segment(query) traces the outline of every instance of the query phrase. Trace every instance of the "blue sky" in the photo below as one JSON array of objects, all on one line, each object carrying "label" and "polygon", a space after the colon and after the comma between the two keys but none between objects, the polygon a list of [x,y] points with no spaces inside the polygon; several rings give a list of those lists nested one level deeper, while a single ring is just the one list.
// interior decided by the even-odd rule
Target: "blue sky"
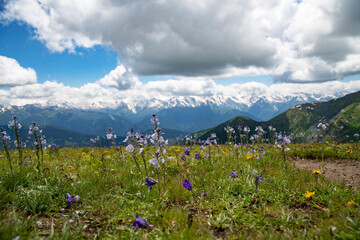
[{"label": "blue sky", "polygon": [[124,101],[133,103],[153,97],[164,99],[188,96],[205,97],[234,97],[251,99],[253,92],[269,98],[280,91],[284,96],[298,94],[303,88],[307,91],[332,95],[360,90],[360,50],[357,43],[360,36],[358,11],[360,7],[359,0],[309,1],[268,0],[265,4],[232,0],[221,3],[203,2],[153,1],[135,0],[128,3],[109,0],[69,1],[41,0],[12,0],[4,2],[0,12],[0,104],[17,105],[32,103],[42,103],[82,105],[111,103]]},{"label": "blue sky", "polygon": [[33,68],[36,72],[38,77],[38,82],[42,83],[48,80],[56,80],[70,86],[79,87],[88,82],[94,82],[104,76],[117,66],[119,55],[110,47],[104,46],[97,46],[93,48],[77,48],[75,53],[70,53],[66,51],[59,53],[51,53],[48,48],[38,40],[34,39],[34,31],[30,26],[16,22],[1,26],[0,51],[1,55],[17,59],[21,66]]}]

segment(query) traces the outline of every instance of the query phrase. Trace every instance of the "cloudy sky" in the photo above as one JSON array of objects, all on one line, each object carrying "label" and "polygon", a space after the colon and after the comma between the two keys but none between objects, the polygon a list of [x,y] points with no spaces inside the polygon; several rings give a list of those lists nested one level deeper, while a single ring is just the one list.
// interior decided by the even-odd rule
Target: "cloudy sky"
[{"label": "cloudy sky", "polygon": [[165,0],[6,0],[0,4],[0,104],[19,105],[34,103],[69,104],[75,106],[87,106],[95,103],[106,107],[119,101],[137,101],[142,99],[187,96],[233,96],[257,94],[295,94],[300,91],[334,94],[338,92],[360,91],[360,0],[278,0],[256,1],[227,0],[219,1],[211,0],[183,1]]}]

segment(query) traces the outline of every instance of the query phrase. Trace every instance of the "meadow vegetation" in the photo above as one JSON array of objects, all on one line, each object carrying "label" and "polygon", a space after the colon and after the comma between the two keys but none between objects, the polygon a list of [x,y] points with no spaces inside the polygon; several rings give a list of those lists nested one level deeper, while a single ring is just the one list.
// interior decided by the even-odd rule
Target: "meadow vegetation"
[{"label": "meadow vegetation", "polygon": [[[35,141],[33,146],[17,145],[17,149],[8,149],[5,145],[11,141],[2,133],[4,148],[0,152],[0,239],[219,239],[360,239],[360,195],[358,189],[339,181],[329,181],[324,177],[323,169],[302,170],[293,166],[290,158],[318,158],[325,162],[331,159],[349,159],[360,161],[360,144],[327,142],[308,144],[293,144],[289,137],[278,133],[272,141],[235,144],[231,136],[231,129],[225,129],[229,136],[227,144],[217,145],[215,134],[203,142],[193,141],[169,147],[162,136],[158,119],[153,115],[154,132],[149,138],[130,130],[123,146],[117,145],[115,140],[112,147],[102,147],[97,140],[92,139],[94,147],[78,148],[59,148],[42,146],[41,132],[36,124],[31,130],[31,136]],[[110,130],[106,138],[114,140],[117,136]],[[17,128],[16,121],[11,127]]]}]

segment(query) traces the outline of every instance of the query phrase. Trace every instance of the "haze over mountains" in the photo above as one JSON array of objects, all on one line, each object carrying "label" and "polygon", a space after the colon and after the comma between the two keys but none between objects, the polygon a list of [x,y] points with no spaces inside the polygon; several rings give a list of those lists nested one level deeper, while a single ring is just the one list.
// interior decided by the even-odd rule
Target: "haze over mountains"
[{"label": "haze over mountains", "polygon": [[[240,115],[254,122],[250,126],[269,120],[275,127],[278,120],[272,118],[280,114],[294,106],[308,102],[325,101],[345,94],[340,92],[336,96],[328,95],[303,94],[295,96],[289,96],[280,98],[279,96],[269,97],[260,96],[243,99],[219,97],[188,97],[172,98],[167,101],[155,99],[140,102],[136,105],[127,104],[124,102],[120,104],[115,108],[97,108],[93,107],[85,109],[80,109],[63,106],[46,106],[36,105],[14,106],[0,106],[0,125],[6,125],[15,115],[24,126],[28,126],[35,122],[41,126],[52,126],[58,128],[80,133],[83,135],[105,136],[110,126],[118,136],[124,136],[131,127],[143,133],[149,132],[152,127],[149,120],[152,114],[156,114],[160,120],[162,128],[167,130],[167,134],[166,138],[174,138],[178,135],[184,136],[187,134],[214,127]],[[67,138],[72,134],[67,133]],[[63,144],[64,140],[59,141]]]}]

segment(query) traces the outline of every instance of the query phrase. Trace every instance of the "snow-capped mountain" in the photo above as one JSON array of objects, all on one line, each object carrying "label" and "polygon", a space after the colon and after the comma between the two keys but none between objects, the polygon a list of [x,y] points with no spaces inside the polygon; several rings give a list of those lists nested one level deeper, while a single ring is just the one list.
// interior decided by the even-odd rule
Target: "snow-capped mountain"
[{"label": "snow-capped mountain", "polygon": [[340,92],[336,94],[325,94],[321,95],[317,94],[309,94],[305,93],[289,96],[248,96],[250,97],[241,96],[223,97],[225,96],[207,97],[192,96],[188,97],[176,97],[165,99],[156,99],[156,98],[141,100],[135,103],[135,102],[128,103],[125,101],[121,103],[115,108],[106,108],[106,111],[112,112],[118,114],[123,114],[127,117],[133,117],[138,120],[148,113],[155,113],[161,110],[175,108],[186,108],[205,107],[238,110],[252,117],[256,120],[266,121],[283,112],[293,106],[304,103],[309,102],[325,101],[346,95],[349,92]]},{"label": "snow-capped mountain", "polygon": [[175,97],[171,97],[167,99],[159,99],[155,98],[130,101],[127,99],[121,101],[117,101],[112,107],[104,107],[100,102],[87,107],[77,108],[68,103],[57,105],[44,105],[36,104],[21,106],[0,106],[0,124],[4,125],[15,116],[20,120],[26,124],[31,124],[35,122],[42,125],[52,125],[78,131],[84,133],[102,135],[111,127],[116,130],[117,134],[124,134],[129,128],[133,127],[142,131],[146,131],[152,127],[149,122],[150,117],[154,114],[158,115],[160,119],[162,128],[172,129],[191,132],[209,128],[240,115],[259,121],[266,121],[278,115],[296,105],[308,102],[325,101],[346,95],[348,93],[339,91],[334,94],[314,94],[300,93],[292,95],[277,94],[272,96],[266,95],[233,96],[231,97],[220,96],[204,97],[197,96]]}]

